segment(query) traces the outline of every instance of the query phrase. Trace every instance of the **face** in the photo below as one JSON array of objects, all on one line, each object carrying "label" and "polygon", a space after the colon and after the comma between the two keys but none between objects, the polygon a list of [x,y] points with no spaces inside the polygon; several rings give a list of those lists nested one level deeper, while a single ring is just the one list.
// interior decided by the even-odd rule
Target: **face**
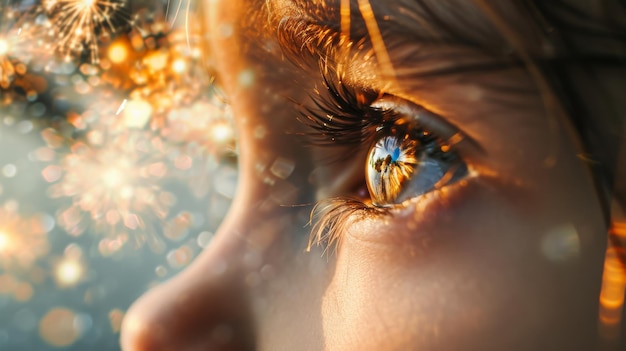
[{"label": "face", "polygon": [[[521,350],[588,350],[596,348],[598,299],[606,231],[598,196],[571,125],[550,100],[542,80],[529,66],[513,63],[508,52],[522,48],[530,55],[541,51],[523,17],[508,5],[496,9],[506,21],[499,21],[473,2],[387,1],[354,1],[349,12],[341,10],[340,1],[214,0],[203,3],[210,62],[235,111],[240,142],[240,185],[233,206],[211,245],[179,276],[145,294],[127,313],[121,340],[125,350]],[[520,31],[522,40],[508,45],[506,27]]]}]

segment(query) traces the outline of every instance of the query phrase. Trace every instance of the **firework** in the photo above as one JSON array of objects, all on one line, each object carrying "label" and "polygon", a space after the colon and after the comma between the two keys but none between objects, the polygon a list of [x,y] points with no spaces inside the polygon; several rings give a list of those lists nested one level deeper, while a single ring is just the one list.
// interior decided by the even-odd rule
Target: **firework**
[{"label": "firework", "polygon": [[168,34],[167,39],[163,39],[157,42],[158,47],[145,51],[135,66],[130,69],[128,75],[132,80],[135,86],[130,93],[130,99],[147,101],[153,106],[154,114],[150,124],[153,129],[163,128],[166,124],[167,117],[174,109],[187,108],[206,97],[211,86],[211,78],[201,63],[200,49],[192,43],[188,45],[186,34],[181,31],[174,31]]},{"label": "firework", "polygon": [[131,23],[127,11],[127,4],[125,0],[44,0],[42,6],[54,28],[53,32],[57,37],[57,50],[68,59],[74,55],[80,56],[87,52],[92,62],[99,62],[99,43],[103,37],[108,37],[113,33],[117,32],[126,25]]},{"label": "firework", "polygon": [[20,215],[17,210],[17,204],[14,202],[9,202],[0,208],[0,267],[6,270],[13,269],[29,269],[37,259],[48,252],[47,232],[51,229],[49,222],[44,215],[40,215],[27,218]]},{"label": "firework", "polygon": [[31,59],[35,50],[32,44],[28,45],[24,45],[26,41],[33,39],[32,33],[38,26],[33,20],[31,11],[22,11],[17,7],[6,4],[0,4],[0,89],[7,90],[15,80],[16,76],[23,76],[26,72],[26,67],[24,63]]},{"label": "firework", "polygon": [[58,222],[70,235],[79,236],[88,228],[104,234],[110,240],[118,240],[123,244],[129,237],[138,245],[148,242],[153,248],[159,246],[160,239],[154,234],[158,232],[154,225],[166,219],[170,207],[174,200],[172,195],[161,188],[160,182],[167,173],[167,166],[162,160],[164,149],[162,140],[149,131],[129,130],[118,133],[113,133],[106,130],[93,130],[88,132],[85,141],[76,141],[67,153],[61,152],[59,164],[47,166],[42,173],[45,180],[54,184],[50,187],[49,195],[54,198],[70,198],[72,203],[58,212]]}]

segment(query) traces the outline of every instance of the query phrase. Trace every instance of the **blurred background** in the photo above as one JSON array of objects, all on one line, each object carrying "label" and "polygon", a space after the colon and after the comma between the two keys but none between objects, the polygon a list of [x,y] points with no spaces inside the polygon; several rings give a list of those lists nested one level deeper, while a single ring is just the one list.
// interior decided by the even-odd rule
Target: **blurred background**
[{"label": "blurred background", "polygon": [[200,23],[191,16],[194,12],[192,0],[0,0],[0,350],[118,350],[119,326],[129,305],[148,289],[182,270],[209,242],[231,203],[237,181],[235,134],[229,108],[204,65]]}]

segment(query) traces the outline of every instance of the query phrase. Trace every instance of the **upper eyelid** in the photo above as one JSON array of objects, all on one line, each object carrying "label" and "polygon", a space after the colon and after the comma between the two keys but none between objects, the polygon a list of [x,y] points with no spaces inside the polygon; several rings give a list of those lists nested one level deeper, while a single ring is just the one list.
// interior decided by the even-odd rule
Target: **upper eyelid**
[{"label": "upper eyelid", "polygon": [[462,142],[469,144],[470,148],[479,153],[484,154],[485,150],[479,143],[465,133],[457,126],[449,122],[443,117],[435,113],[420,105],[414,103],[405,99],[390,95],[386,95],[375,101],[371,106],[375,108],[392,111],[400,115],[412,118],[415,123],[426,130],[434,132],[449,146],[454,147]]}]

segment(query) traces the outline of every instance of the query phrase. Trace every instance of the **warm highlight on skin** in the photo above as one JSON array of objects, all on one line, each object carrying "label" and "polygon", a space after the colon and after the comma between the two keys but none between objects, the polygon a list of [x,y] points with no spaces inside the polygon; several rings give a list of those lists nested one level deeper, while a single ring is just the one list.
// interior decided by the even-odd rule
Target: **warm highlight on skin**
[{"label": "warm highlight on skin", "polygon": [[[587,152],[574,122],[558,84],[585,71],[575,65],[556,78],[551,75],[558,68],[569,69],[568,65],[547,65],[552,58],[543,51],[542,44],[553,39],[527,10],[528,1],[400,0],[330,0],[206,0],[205,16],[207,43],[217,80],[231,102],[239,136],[240,183],[232,208],[213,241],[191,266],[172,280],[151,290],[128,311],[121,338],[124,350],[330,350],[334,351],[441,350],[559,350],[588,351],[605,344],[598,334],[598,306],[606,248],[607,218],[597,176],[580,155]],[[452,152],[469,171],[423,193],[404,185],[408,200],[387,208],[372,205],[364,177],[368,152],[382,136],[379,132],[397,127],[408,119],[439,140],[449,141],[444,152]],[[623,280],[607,273],[601,302],[608,301],[601,317],[614,322]],[[591,108],[599,103],[590,97],[580,99]],[[598,38],[590,36],[576,43],[591,43]],[[609,273],[619,265],[607,260]],[[607,97],[622,90],[618,83]],[[573,34],[555,25],[561,35]],[[553,53],[568,58],[568,51]],[[596,119],[608,116],[590,113]]]}]

